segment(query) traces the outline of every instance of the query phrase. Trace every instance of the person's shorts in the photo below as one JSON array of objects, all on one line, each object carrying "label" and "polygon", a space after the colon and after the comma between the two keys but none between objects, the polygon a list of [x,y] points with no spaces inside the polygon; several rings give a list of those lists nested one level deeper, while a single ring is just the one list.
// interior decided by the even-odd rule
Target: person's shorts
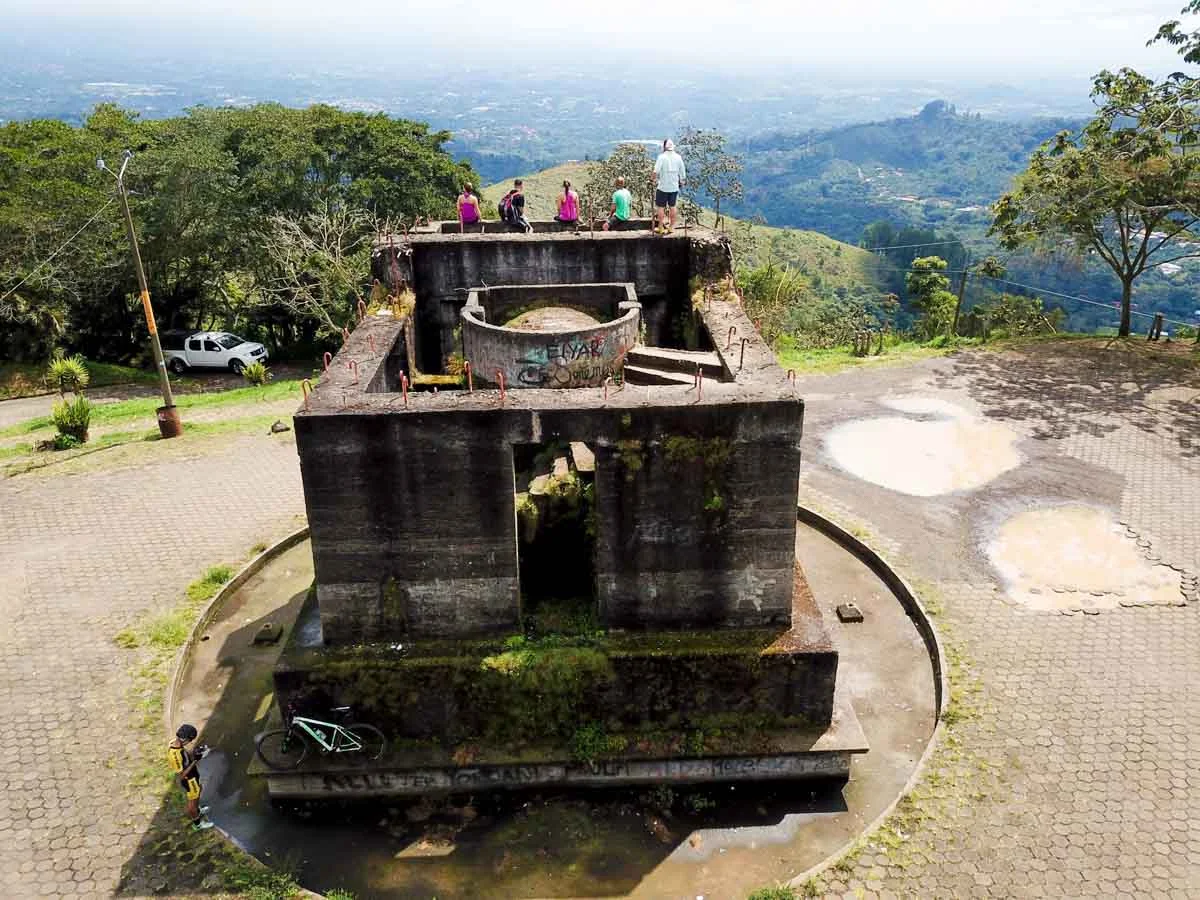
[{"label": "person's shorts", "polygon": [[673,208],[677,206],[678,191],[666,192],[660,190],[656,190],[655,195],[655,207],[660,208],[670,207]]},{"label": "person's shorts", "polygon": [[184,781],[180,781],[180,786],[188,800],[194,800],[199,799],[202,790],[200,780],[195,776]]},{"label": "person's shorts", "polygon": [[629,220],[620,218],[614,215],[608,218],[609,229],[613,231],[623,230],[629,227]]}]

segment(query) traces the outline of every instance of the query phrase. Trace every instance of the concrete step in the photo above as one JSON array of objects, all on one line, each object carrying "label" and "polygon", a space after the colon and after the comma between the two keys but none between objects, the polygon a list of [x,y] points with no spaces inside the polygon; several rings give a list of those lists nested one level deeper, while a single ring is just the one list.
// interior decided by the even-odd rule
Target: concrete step
[{"label": "concrete step", "polygon": [[630,350],[626,358],[627,363],[635,366],[679,372],[693,377],[697,366],[701,367],[706,378],[719,379],[724,373],[720,358],[717,353],[709,351],[690,351],[639,345]]},{"label": "concrete step", "polygon": [[579,473],[584,474],[594,473],[595,469],[595,458],[594,454],[588,446],[582,442],[570,442],[570,449],[572,458],[575,468]]},{"label": "concrete step", "polygon": [[658,385],[663,386],[692,386],[695,381],[694,376],[667,370],[631,365],[627,363],[623,368],[624,379],[627,384],[646,386]]}]

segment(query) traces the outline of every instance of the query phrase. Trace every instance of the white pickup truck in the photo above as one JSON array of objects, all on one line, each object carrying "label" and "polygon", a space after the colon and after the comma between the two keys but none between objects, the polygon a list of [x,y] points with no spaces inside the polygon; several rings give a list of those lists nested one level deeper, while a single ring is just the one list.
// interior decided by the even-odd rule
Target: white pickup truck
[{"label": "white pickup truck", "polygon": [[227,332],[198,332],[171,330],[162,333],[161,342],[166,365],[174,373],[181,374],[190,368],[214,368],[227,369],[240,374],[247,365],[254,362],[267,362],[268,352],[262,344],[248,341]]}]

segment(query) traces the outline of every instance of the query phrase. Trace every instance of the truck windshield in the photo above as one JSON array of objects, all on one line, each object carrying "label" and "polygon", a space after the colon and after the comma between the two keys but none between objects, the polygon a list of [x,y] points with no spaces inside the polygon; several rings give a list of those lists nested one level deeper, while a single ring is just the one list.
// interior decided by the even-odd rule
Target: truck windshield
[{"label": "truck windshield", "polygon": [[242,338],[228,333],[223,333],[218,335],[214,335],[215,340],[225,349],[231,349],[245,342]]}]

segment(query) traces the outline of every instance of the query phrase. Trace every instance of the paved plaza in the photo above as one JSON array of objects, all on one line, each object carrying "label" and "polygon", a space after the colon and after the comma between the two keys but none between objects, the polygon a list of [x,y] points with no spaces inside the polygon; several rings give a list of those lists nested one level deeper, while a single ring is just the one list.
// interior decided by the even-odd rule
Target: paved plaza
[{"label": "paved plaza", "polygon": [[[852,527],[893,562],[932,607],[955,662],[954,720],[916,797],[877,839],[821,878],[821,891],[854,897],[1049,896],[1200,897],[1200,603],[1190,601],[1200,565],[1200,384],[1191,369],[1133,344],[1108,348],[1101,342],[1051,342],[1004,353],[980,352],[799,380],[806,412],[800,500]],[[0,896],[111,896],[160,811],[162,796],[133,785],[148,762],[129,702],[131,656],[113,637],[145,613],[171,607],[208,565],[245,559],[251,547],[294,530],[303,512],[298,465],[291,435],[145,445],[92,455],[87,466],[56,474],[53,467],[0,481],[0,717]],[[989,548],[1014,516],[1062,507],[1094,509],[1156,571],[1169,566],[1181,582],[1177,605],[1136,606],[1136,592],[1109,591],[1110,603],[1098,604],[1069,577],[1015,589],[994,567]],[[838,456],[837,428],[875,418],[910,419],[903,433],[920,443],[923,425],[931,426],[928,453],[903,456],[907,479],[890,484],[893,473]],[[967,458],[939,456],[937,442],[959,433],[969,436]],[[1017,599],[1057,590],[1079,596],[1041,607]],[[970,464],[1000,441],[1006,454],[980,474]],[[1054,573],[1060,543],[1047,540],[1038,571]],[[956,478],[932,477],[949,465]],[[1006,444],[992,426],[1012,432]]]}]

